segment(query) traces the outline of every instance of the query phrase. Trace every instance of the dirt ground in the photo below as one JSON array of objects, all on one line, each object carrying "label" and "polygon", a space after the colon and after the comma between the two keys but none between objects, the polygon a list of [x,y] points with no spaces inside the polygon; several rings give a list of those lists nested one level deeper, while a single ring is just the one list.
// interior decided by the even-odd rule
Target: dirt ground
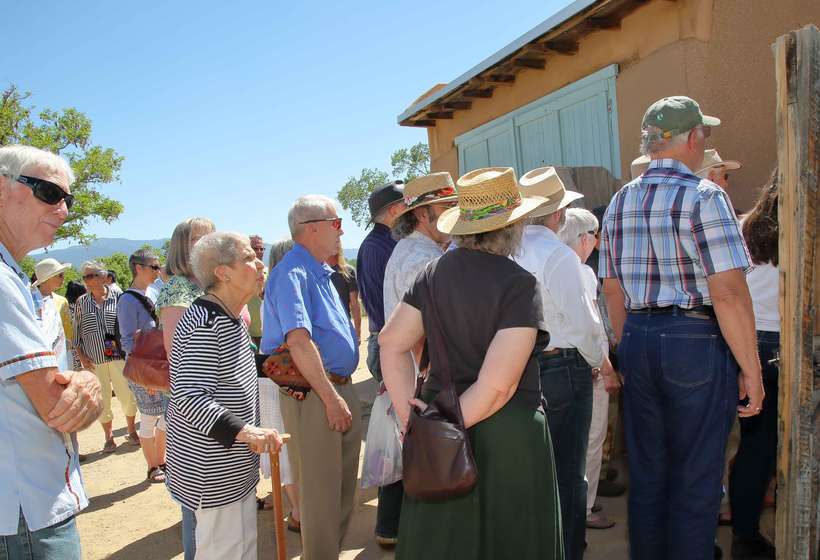
[{"label": "dirt ground", "polygon": [[[108,455],[100,453],[103,443],[102,429],[96,425],[79,434],[81,449],[90,457],[81,465],[90,506],[78,516],[84,558],[91,560],[104,559],[133,560],[160,560],[183,559],[180,532],[180,509],[170,498],[164,484],[149,484],[146,480],[146,467],[140,448],[124,445],[125,422],[115,398],[114,415],[115,437],[120,445],[115,453]],[[372,488],[358,490],[353,517],[340,559],[375,560],[392,559],[394,553],[380,549],[373,539],[376,509],[376,490]],[[625,497],[599,499],[606,513],[618,525],[608,530],[587,530],[588,551],[584,557],[588,560],[616,560],[628,558]],[[272,511],[263,511],[258,514],[258,544],[259,558],[276,558]],[[365,367],[366,344],[362,344],[360,365],[354,376],[355,386],[362,402],[372,402],[377,386]],[[286,531],[289,559],[300,559],[299,535]],[[731,539],[729,528],[721,527],[717,534],[727,558]],[[767,536],[771,534],[773,510],[769,509],[764,515],[763,531]],[[270,481],[262,479],[257,490],[257,496],[266,496],[271,490]]]}]

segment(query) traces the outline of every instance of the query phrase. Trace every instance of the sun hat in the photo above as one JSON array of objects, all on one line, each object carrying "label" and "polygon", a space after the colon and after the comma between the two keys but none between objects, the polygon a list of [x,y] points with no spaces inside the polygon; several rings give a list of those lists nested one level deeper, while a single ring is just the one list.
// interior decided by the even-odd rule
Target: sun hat
[{"label": "sun hat", "polygon": [[514,170],[510,167],[490,167],[473,170],[460,177],[457,182],[457,194],[458,206],[445,211],[438,219],[437,226],[441,232],[453,235],[467,235],[487,232],[503,228],[527,216],[536,208],[546,202],[546,198],[539,196],[523,196],[518,187]]},{"label": "sun hat", "polygon": [[701,125],[711,127],[720,125],[721,121],[715,117],[703,115],[697,102],[687,96],[674,96],[663,98],[655,102],[647,109],[642,122],[642,130],[653,127],[660,130],[659,137],[665,139],[681,134]]},{"label": "sun hat", "polygon": [[48,280],[71,268],[73,266],[67,263],[63,264],[52,258],[47,258],[38,262],[35,266],[35,274],[37,279],[32,286],[36,288]]},{"label": "sun hat", "polygon": [[743,166],[740,162],[733,160],[722,160],[716,149],[707,149],[704,153],[704,157],[701,169],[697,171],[696,175],[704,178],[708,176],[710,170],[716,168],[724,168],[728,170],[735,170],[739,169]]},{"label": "sun hat", "polygon": [[404,182],[401,180],[396,180],[375,189],[368,197],[368,203],[370,214],[370,219],[369,224],[375,221],[377,215],[385,208],[397,202],[402,201],[404,196],[403,191],[403,186]]},{"label": "sun hat", "polygon": [[404,202],[406,206],[397,216],[397,217],[416,208],[437,203],[455,202],[457,199],[455,192],[455,186],[449,172],[437,172],[417,178],[409,182],[404,188]]},{"label": "sun hat", "polygon": [[558,211],[578,199],[583,198],[583,194],[566,189],[563,182],[554,167],[541,167],[530,171],[521,177],[519,181],[520,189],[523,195],[544,197],[548,199],[547,203],[537,208],[530,216],[534,217],[546,216]]},{"label": "sun hat", "polygon": [[631,173],[631,178],[632,180],[636,179],[646,171],[651,161],[650,157],[647,155],[642,155],[632,161],[630,169]]}]

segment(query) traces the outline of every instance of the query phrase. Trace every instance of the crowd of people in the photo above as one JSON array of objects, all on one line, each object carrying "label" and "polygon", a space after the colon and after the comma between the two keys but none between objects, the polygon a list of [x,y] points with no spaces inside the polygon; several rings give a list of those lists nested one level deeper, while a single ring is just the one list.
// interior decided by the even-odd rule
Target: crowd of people
[{"label": "crowd of people", "polygon": [[[774,547],[760,535],[759,520],[773,474],[777,444],[778,240],[776,171],[750,213],[738,218],[726,191],[730,173],[741,165],[705,148],[712,128],[721,124],[687,97],[669,97],[652,104],[641,123],[641,156],[632,163],[632,177],[604,208],[583,209],[583,193],[569,191],[554,167],[540,167],[517,177],[512,167],[475,169],[455,180],[446,171],[381,186],[368,197],[372,229],[359,248],[355,268],[345,263],[342,222],[335,201],[322,195],[299,196],[288,212],[289,239],[273,244],[265,267],[263,237],[219,230],[207,218],[191,218],[175,226],[164,266],[157,254],[141,248],[128,259],[133,281],[124,291],[100,262],[82,264],[82,284],[66,286],[66,298],[58,295],[67,265],[44,258],[29,279],[18,264],[28,252],[50,244],[73,204],[71,167],[55,154],[25,146],[0,146],[0,408],[0,452],[6,458],[0,490],[0,546],[11,558],[81,558],[75,516],[89,503],[82,484],[76,432],[98,421],[104,433],[102,453],[114,452],[112,393],[127,420],[125,445],[141,446],[150,482],[163,483],[180,508],[185,559],[257,558],[256,512],[272,505],[256,493],[260,474],[271,476],[267,452],[281,452],[282,480],[291,508],[286,527],[300,535],[305,560],[338,558],[354,507],[363,427],[362,404],[351,379],[366,335],[368,369],[392,402],[390,413],[369,420],[396,424],[401,440],[443,392],[454,391],[476,478],[470,489],[427,500],[400,480],[379,487],[374,539],[401,558],[543,558],[575,560],[584,557],[587,530],[614,526],[595,498],[613,491],[606,441],[621,429],[629,473],[628,528],[632,559],[708,559],[721,553],[714,540],[719,517],[733,525],[732,558],[774,558]],[[168,391],[142,386],[124,375],[141,333],[160,328],[170,370]],[[736,453],[726,443],[735,424],[740,428]],[[367,316],[365,336],[360,302]]]}]

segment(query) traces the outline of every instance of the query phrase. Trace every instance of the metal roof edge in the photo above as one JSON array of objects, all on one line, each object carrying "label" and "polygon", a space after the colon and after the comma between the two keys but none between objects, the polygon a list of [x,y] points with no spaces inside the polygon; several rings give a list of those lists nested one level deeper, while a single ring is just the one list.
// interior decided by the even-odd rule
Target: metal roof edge
[{"label": "metal roof edge", "polygon": [[396,118],[399,124],[427,106],[447,95],[477,75],[491,67],[532,41],[563,23],[580,12],[601,1],[602,0],[576,0],[557,12],[495,53],[491,55],[473,67],[450,82],[433,96],[425,98],[411,106]]}]

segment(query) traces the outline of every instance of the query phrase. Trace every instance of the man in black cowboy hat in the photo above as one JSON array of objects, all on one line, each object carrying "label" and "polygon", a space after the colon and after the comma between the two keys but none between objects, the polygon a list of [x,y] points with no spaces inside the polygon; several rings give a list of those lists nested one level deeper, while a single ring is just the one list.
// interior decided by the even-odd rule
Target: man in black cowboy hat
[{"label": "man in black cowboy hat", "polygon": [[368,317],[369,329],[367,365],[372,375],[381,383],[382,378],[378,350],[378,333],[385,323],[384,310],[383,289],[385,270],[388,261],[397,242],[391,235],[391,229],[397,217],[404,210],[403,193],[403,181],[397,180],[377,188],[369,197],[368,201],[373,229],[365,238],[359,248],[356,265],[357,269],[359,290]]},{"label": "man in black cowboy hat", "polygon": [[[378,335],[385,322],[383,290],[386,266],[397,243],[390,233],[397,218],[405,208],[403,186],[403,181],[397,180],[380,187],[370,194],[368,201],[373,229],[366,237],[360,246],[357,257],[358,287],[367,314],[370,333],[368,340],[367,365],[374,378],[381,383],[382,379],[378,341]],[[379,508],[375,530],[377,543],[381,546],[393,546],[397,543],[398,519],[403,494],[402,483],[400,482],[379,489]]]}]

